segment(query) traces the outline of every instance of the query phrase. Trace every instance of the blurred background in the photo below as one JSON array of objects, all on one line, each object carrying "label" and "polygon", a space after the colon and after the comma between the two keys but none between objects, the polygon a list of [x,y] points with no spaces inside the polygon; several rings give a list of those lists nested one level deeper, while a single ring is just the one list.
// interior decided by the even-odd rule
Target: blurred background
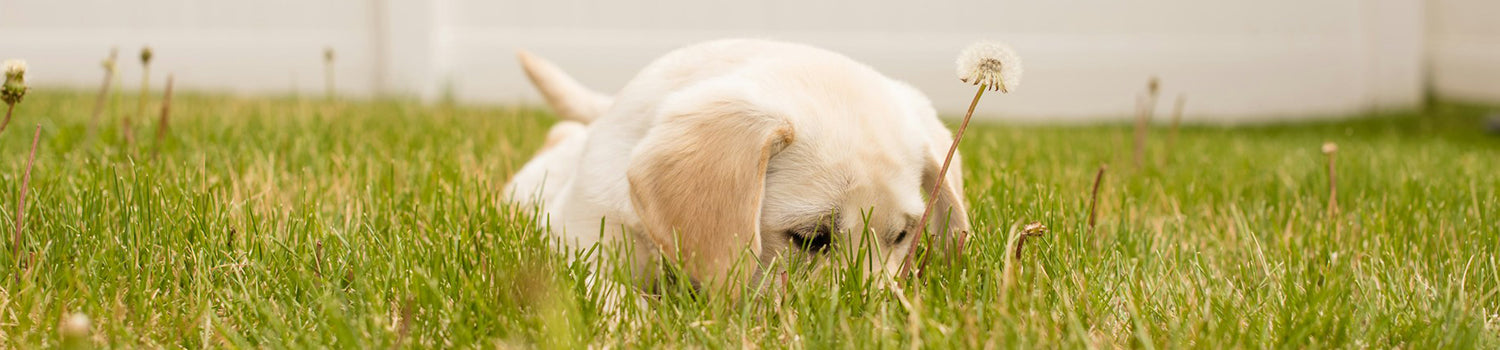
[{"label": "blurred background", "polygon": [[615,91],[651,60],[676,47],[715,38],[756,37],[808,43],[841,52],[925,91],[945,114],[963,113],[973,89],[956,80],[953,59],[963,46],[980,39],[1004,41],[1015,47],[1026,63],[1024,84],[1009,96],[985,99],[976,115],[991,120],[1075,122],[1130,119],[1148,80],[1155,75],[1162,82],[1158,121],[1178,95],[1187,97],[1185,121],[1231,123],[1346,116],[1355,113],[1416,108],[1431,99],[1500,103],[1500,0],[1190,0],[952,1],[664,0],[642,1],[370,0],[364,1],[0,0],[0,57],[29,60],[28,80],[37,88],[96,89],[104,73],[99,64],[113,48],[119,48],[122,86],[129,91],[140,78],[139,50],[147,44],[154,49],[153,88],[170,72],[181,89],[212,93],[321,96],[324,92],[324,49],[333,48],[337,94],[360,98],[382,96],[492,104],[533,103],[537,97],[515,63],[514,49],[525,48],[554,61],[587,85],[602,91]]}]

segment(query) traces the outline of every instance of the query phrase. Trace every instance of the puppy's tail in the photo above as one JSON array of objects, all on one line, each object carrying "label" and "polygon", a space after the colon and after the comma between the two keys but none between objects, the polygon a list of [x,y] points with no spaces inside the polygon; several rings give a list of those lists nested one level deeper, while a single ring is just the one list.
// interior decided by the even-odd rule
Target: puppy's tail
[{"label": "puppy's tail", "polygon": [[529,78],[555,112],[563,119],[588,124],[602,115],[613,102],[613,98],[593,91],[583,86],[552,63],[523,50],[518,50],[517,55],[522,67]]}]

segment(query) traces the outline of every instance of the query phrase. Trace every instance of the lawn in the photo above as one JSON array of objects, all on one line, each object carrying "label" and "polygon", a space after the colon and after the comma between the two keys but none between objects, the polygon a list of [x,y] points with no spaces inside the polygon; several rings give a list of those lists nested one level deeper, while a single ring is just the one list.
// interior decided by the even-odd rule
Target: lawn
[{"label": "lawn", "polygon": [[[546,239],[518,210],[500,204],[500,188],[540,144],[552,117],[542,110],[386,101],[327,101],[315,98],[241,98],[183,94],[174,102],[170,129],[158,147],[154,115],[137,119],[134,146],[123,143],[118,117],[135,109],[134,97],[127,94],[89,137],[92,93],[34,90],[0,138],[0,247],[0,348],[58,346],[63,317],[78,311],[92,319],[92,342],[127,347],[449,347],[626,345],[630,346],[818,348],[990,347],[1347,348],[1497,348],[1500,336],[1500,140],[1478,127],[1485,108],[1439,103],[1425,112],[1356,116],[1343,121],[1230,128],[1185,126],[1174,149],[1165,150],[1165,128],[1154,128],[1146,167],[1132,166],[1128,125],[1052,126],[977,125],[964,141],[966,189],[977,229],[962,264],[929,272],[901,290],[880,288],[852,274],[796,269],[787,288],[738,301],[670,289],[659,295],[629,295],[644,304],[613,330],[583,286],[586,268],[549,249]],[[10,241],[26,156],[36,124],[42,125],[22,232],[20,269]],[[1018,223],[1043,222],[1051,232],[1028,242],[1018,261],[1005,254],[1006,238]],[[1325,141],[1337,142],[1338,211],[1329,216]],[[1090,186],[1101,163],[1109,166],[1100,192],[1097,228],[1087,228]],[[1013,284],[1002,283],[1006,264],[1016,269]]]}]

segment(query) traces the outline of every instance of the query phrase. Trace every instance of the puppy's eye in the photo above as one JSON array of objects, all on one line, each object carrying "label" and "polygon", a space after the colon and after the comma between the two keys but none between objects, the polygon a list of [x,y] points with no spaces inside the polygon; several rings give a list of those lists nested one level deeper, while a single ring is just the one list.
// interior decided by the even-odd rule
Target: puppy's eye
[{"label": "puppy's eye", "polygon": [[904,230],[900,231],[893,241],[894,244],[898,244],[904,241],[904,240],[908,235],[908,231]]},{"label": "puppy's eye", "polygon": [[792,245],[805,251],[821,253],[827,251],[832,243],[833,236],[831,227],[826,225],[819,225],[807,231],[788,231],[787,235]]},{"label": "puppy's eye", "polygon": [[832,236],[832,227],[829,225],[818,225],[814,230],[814,236]]}]

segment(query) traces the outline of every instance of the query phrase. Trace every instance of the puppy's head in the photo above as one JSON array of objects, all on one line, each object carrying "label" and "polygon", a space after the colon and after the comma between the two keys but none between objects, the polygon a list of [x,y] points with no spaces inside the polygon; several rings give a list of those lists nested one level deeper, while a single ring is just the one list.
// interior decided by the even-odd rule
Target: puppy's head
[{"label": "puppy's head", "polygon": [[[786,254],[820,254],[865,249],[863,268],[894,274],[913,241],[925,233],[918,224],[951,138],[921,93],[866,70],[854,70],[846,76],[828,76],[842,71],[825,67],[811,67],[821,79],[770,83],[756,82],[757,77],[732,77],[702,84],[672,95],[661,106],[658,122],[632,151],[629,177],[632,201],[649,235],[668,258],[680,262],[691,276],[712,285],[740,279],[755,269],[754,259],[764,263]],[[928,232],[942,238],[969,228],[959,178],[962,168],[955,165],[939,190]],[[781,72],[774,77],[803,76],[800,72]],[[752,262],[748,270],[739,262]]]},{"label": "puppy's head", "polygon": [[[762,210],[762,234],[770,250],[793,254],[829,255],[842,252],[841,259],[865,257],[860,266],[870,272],[896,273],[913,243],[924,236],[943,242],[970,227],[962,194],[961,160],[957,153],[938,194],[926,228],[918,226],[928,198],[936,184],[937,174],[952,138],[923,94],[904,84],[892,83],[868,89],[836,90],[847,103],[806,105],[802,113],[821,116],[799,130],[799,141],[772,159],[766,182],[766,198]],[[863,256],[851,250],[866,250]]]}]

